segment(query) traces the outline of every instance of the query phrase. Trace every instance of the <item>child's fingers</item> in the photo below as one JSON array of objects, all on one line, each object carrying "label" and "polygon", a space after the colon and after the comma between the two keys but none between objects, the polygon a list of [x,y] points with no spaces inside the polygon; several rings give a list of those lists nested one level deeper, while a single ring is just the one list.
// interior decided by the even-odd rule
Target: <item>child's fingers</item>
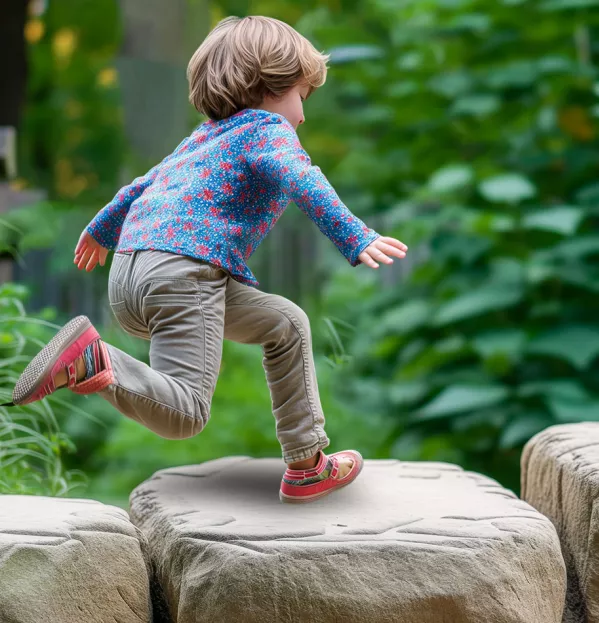
[{"label": "child's fingers", "polygon": [[408,247],[402,242],[396,239],[389,237],[384,237],[383,242],[391,245],[401,250],[406,251],[408,250]]},{"label": "child's fingers", "polygon": [[99,253],[97,249],[94,249],[91,255],[88,263],[86,267],[86,272],[91,272],[94,268],[98,262],[98,259]]},{"label": "child's fingers", "polygon": [[82,270],[86,265],[87,264],[92,253],[90,249],[86,249],[82,254],[77,263],[78,270]]},{"label": "child's fingers", "polygon": [[382,262],[388,264],[392,264],[393,260],[385,255],[381,249],[377,246],[376,241],[368,250],[369,255],[376,261]]},{"label": "child's fingers", "polygon": [[85,254],[80,254],[82,255],[77,256],[75,260],[77,267],[80,271],[82,268],[82,263],[83,255]]},{"label": "child's fingers", "polygon": [[364,251],[359,255],[359,259],[364,263],[369,266],[373,268],[378,268],[379,266],[373,259],[369,254],[368,252]]},{"label": "child's fingers", "polygon": [[75,249],[75,255],[84,251],[88,246],[88,242],[85,240],[80,240],[77,245]]},{"label": "child's fingers", "polygon": [[386,253],[387,254],[395,256],[399,258],[403,258],[406,256],[406,252],[399,248],[394,246],[392,246],[383,242],[376,241],[378,249]]},{"label": "child's fingers", "polygon": [[75,251],[74,256],[74,263],[78,264],[79,261],[82,256],[88,248],[88,247],[87,243],[81,243],[83,244],[79,244]]},{"label": "child's fingers", "polygon": [[384,243],[386,243],[406,252],[408,249],[407,245],[406,245],[398,240],[391,237],[380,237],[379,240]]}]

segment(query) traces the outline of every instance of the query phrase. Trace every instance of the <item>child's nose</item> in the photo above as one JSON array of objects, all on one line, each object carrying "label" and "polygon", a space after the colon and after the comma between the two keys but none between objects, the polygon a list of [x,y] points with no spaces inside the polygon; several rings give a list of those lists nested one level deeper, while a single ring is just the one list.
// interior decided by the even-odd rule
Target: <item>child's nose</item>
[{"label": "child's nose", "polygon": [[299,125],[303,124],[305,121],[305,119],[303,115],[302,116],[299,121]]}]

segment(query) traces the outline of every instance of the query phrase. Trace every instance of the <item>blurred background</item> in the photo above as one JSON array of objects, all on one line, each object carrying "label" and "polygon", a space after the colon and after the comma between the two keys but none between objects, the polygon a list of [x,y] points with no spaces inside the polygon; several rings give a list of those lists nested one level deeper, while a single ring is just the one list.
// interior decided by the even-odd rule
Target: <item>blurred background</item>
[{"label": "blurred background", "polygon": [[[30,359],[70,317],[84,312],[97,324],[105,340],[147,362],[148,343],[126,335],[113,320],[106,298],[109,263],[86,275],[71,263],[80,231],[122,186],[157,163],[203,120],[188,103],[185,71],[188,59],[215,23],[229,15],[261,14],[287,21],[332,58],[327,81],[305,104],[306,123],[298,129],[301,142],[353,212],[382,234],[397,238],[410,246],[409,258],[375,270],[351,266],[293,203],[249,263],[265,290],[281,294],[303,306],[311,318],[321,397],[332,451],[353,447],[369,458],[451,462],[488,475],[519,494],[519,462],[523,444],[541,429],[559,423],[599,419],[599,0],[4,0],[0,7],[0,38],[4,51],[0,77],[0,400],[8,402],[16,379]],[[100,398],[61,392],[24,408],[0,409],[0,492],[93,498],[127,509],[130,490],[159,469],[233,455],[281,457],[259,348],[226,342],[210,423],[197,438],[175,441],[163,439],[123,416]]]}]

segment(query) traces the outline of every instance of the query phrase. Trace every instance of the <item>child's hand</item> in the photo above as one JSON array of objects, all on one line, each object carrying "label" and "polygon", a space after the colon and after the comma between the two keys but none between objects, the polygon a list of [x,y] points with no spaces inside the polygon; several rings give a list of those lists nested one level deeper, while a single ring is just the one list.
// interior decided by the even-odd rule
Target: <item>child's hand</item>
[{"label": "child's hand", "polygon": [[100,245],[85,229],[81,235],[76,248],[74,262],[80,270],[85,267],[87,272],[92,271],[99,262],[101,266],[104,266],[109,250]]},{"label": "child's hand", "polygon": [[394,261],[385,254],[393,255],[399,258],[405,258],[408,248],[405,244],[391,237],[379,237],[362,252],[358,257],[363,263],[373,268],[378,268],[379,266],[375,260],[383,262],[391,265]]}]

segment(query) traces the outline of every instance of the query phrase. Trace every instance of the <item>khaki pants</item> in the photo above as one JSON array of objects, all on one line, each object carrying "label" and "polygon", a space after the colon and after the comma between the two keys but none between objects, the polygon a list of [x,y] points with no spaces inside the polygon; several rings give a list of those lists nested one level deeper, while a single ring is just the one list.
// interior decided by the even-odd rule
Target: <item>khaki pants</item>
[{"label": "khaki pants", "polygon": [[164,438],[181,439],[199,434],[209,420],[211,403],[220,369],[223,339],[249,344],[261,344],[264,353],[263,364],[271,397],[277,437],[281,445],[283,460],[287,463],[309,458],[331,444],[324,431],[324,417],[318,393],[308,316],[297,305],[283,297],[262,292],[233,280],[226,271],[194,258],[158,251],[115,253],[109,277],[109,299],[112,310],[122,328],[132,335],[150,340],[150,367],[107,343],[116,381],[99,393],[124,415],[137,421]]}]

